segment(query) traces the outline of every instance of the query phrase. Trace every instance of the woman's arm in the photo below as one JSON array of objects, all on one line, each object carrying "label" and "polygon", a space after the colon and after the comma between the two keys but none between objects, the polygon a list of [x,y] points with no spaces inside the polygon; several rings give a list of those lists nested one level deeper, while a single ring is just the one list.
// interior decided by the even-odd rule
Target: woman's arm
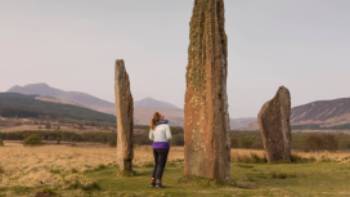
[{"label": "woman's arm", "polygon": [[167,140],[171,140],[172,138],[171,130],[169,125],[167,125],[166,128],[166,136]]}]

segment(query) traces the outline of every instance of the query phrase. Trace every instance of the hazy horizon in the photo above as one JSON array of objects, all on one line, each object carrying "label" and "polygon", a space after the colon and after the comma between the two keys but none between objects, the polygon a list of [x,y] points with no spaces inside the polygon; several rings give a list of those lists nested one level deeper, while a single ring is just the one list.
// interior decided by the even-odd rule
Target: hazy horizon
[{"label": "hazy horizon", "polygon": [[[193,1],[185,0],[170,1],[160,0],[139,1],[133,0],[70,1],[66,0],[57,1],[51,0],[1,0],[0,5],[0,21],[1,25],[0,38],[0,91],[5,91],[15,85],[26,85],[32,83],[44,82],[59,89],[85,92],[109,101],[114,101],[114,63],[117,58],[124,58],[131,80],[132,92],[136,100],[148,97],[166,101],[182,107],[184,99],[189,27]],[[350,72],[348,51],[350,50],[350,0],[264,0],[226,0],[226,30],[229,40],[229,67],[228,90],[231,118],[255,117],[263,103],[273,96],[280,85],[285,85],[290,89],[294,106],[314,101],[350,96],[345,87],[350,81],[348,76]]]}]

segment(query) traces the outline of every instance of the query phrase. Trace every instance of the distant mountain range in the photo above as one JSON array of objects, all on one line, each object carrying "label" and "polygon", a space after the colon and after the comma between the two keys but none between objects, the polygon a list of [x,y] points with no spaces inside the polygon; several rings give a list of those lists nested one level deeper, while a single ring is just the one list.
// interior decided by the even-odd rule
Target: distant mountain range
[{"label": "distant mountain range", "polygon": [[[318,101],[295,107],[292,110],[291,123],[296,128],[312,128],[316,129],[325,128],[350,128],[350,98],[343,98],[327,101]],[[66,91],[51,87],[44,83],[39,83],[22,86],[15,86],[9,89],[8,92],[29,95],[37,95],[35,99],[42,101],[61,104],[67,104],[74,105],[105,113],[111,114],[115,113],[114,103],[107,101],[85,93],[74,91]],[[148,125],[153,113],[157,111],[164,113],[171,121],[173,125],[179,126],[183,126],[183,109],[180,108],[170,103],[150,98],[146,98],[135,102],[135,124]],[[232,119],[230,122],[232,129],[248,129],[252,130],[257,129],[257,122],[255,117],[251,118]]]},{"label": "distant mountain range", "polygon": [[114,104],[91,95],[85,93],[74,91],[66,91],[55,88],[48,85],[44,83],[38,83],[36,84],[31,84],[24,86],[15,86],[9,89],[7,92],[17,93],[27,95],[36,95],[41,96],[41,99],[44,100],[61,103],[76,105],[88,108],[105,113],[114,114]]},{"label": "distant mountain range", "polygon": [[[114,103],[107,101],[86,93],[75,91],[67,91],[59,89],[52,87],[47,84],[43,83],[38,83],[36,84],[31,84],[23,86],[15,86],[9,89],[7,92],[12,93],[16,93],[26,95],[36,95],[36,99],[39,100],[54,103],[75,105],[78,106],[105,113],[115,115],[115,107]],[[172,104],[151,98],[146,98],[135,102],[135,123],[142,125],[148,125],[152,116],[154,112],[158,111],[163,113],[170,119],[172,124],[178,126],[182,126],[183,118],[183,110]]]},{"label": "distant mountain range", "polygon": [[0,93],[0,116],[10,118],[36,118],[46,120],[79,121],[100,123],[115,124],[115,117],[112,115],[92,110],[74,105],[58,103],[43,101],[39,99],[34,95],[26,95],[15,93],[11,93]]},{"label": "distant mountain range", "polygon": [[340,128],[338,129],[346,128],[350,128],[350,98],[342,98],[338,99],[323,101],[318,101],[303,105],[293,108],[291,120],[293,125],[297,127],[322,128]]},{"label": "distant mountain range", "polygon": [[[292,127],[295,129],[350,129],[350,98],[342,98],[338,99],[321,101],[317,101],[302,105],[292,108],[291,121]],[[234,129],[245,129],[254,130],[258,129],[257,118],[247,118],[245,119],[236,119],[231,121],[231,124],[235,125]]]}]

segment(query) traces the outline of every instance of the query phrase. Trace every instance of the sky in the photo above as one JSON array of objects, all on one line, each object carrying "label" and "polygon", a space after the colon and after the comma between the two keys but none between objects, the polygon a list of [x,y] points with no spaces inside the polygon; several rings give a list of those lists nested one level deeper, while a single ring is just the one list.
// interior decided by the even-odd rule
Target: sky
[{"label": "sky", "polygon": [[[0,0],[0,91],[5,91],[14,85],[25,85],[31,83],[44,82],[60,89],[82,91],[110,101],[114,101],[114,63],[116,59],[123,58],[130,76],[133,95],[136,100],[149,97],[170,102],[183,108],[185,89],[185,77],[187,61],[187,50],[189,42],[189,24],[194,0],[35,0]],[[347,85],[350,84],[350,0],[226,0],[226,32],[229,40],[228,47],[229,64],[228,93],[231,118],[255,117],[263,103],[273,97],[279,86],[284,85],[290,89],[294,106],[317,100],[324,100],[350,96],[350,92]]]}]

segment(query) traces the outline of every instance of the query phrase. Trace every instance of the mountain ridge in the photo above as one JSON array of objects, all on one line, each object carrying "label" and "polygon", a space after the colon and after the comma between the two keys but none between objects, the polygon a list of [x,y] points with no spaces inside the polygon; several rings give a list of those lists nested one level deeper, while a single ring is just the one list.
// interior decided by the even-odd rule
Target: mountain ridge
[{"label": "mountain ridge", "polygon": [[18,93],[8,92],[0,93],[0,116],[4,117],[13,118],[36,118],[56,120],[75,120],[80,121],[99,122],[103,122],[111,124],[115,124],[115,117],[112,115],[100,112],[74,105],[68,104],[55,103],[39,100],[35,98],[38,96],[32,95],[26,95]]},{"label": "mountain ridge", "polygon": [[[303,128],[332,128],[343,127],[349,125],[350,129],[350,98],[345,97],[329,100],[320,100],[297,106],[292,108],[291,123],[294,127]],[[88,108],[97,111],[105,113],[114,114],[115,108],[113,103],[99,98],[86,93],[75,91],[66,91],[54,88],[45,83],[38,83],[24,86],[19,86],[17,85],[9,89],[8,92],[14,92],[29,95],[39,95],[41,96],[36,98],[45,101],[62,103],[75,105]],[[173,125],[182,126],[183,122],[184,113],[183,109],[171,103],[158,100],[147,96],[146,98],[136,101],[134,105],[135,109],[135,123],[138,124],[147,125],[154,112],[157,111],[164,113],[171,121]],[[258,128],[255,116],[251,118],[246,118],[230,119],[230,124],[233,129],[242,129],[255,130]]]},{"label": "mountain ridge", "polygon": [[[45,83],[36,83],[23,86],[16,85],[9,89],[7,92],[17,93],[27,95],[38,95],[37,99],[49,102],[77,105],[78,106],[83,107],[100,112],[115,115],[115,107],[114,103],[107,101],[86,93],[75,91],[67,91],[52,87]],[[182,126],[183,119],[182,118],[183,114],[183,110],[175,105],[167,102],[161,101],[155,99],[150,97],[145,98],[140,100],[135,101],[134,105],[135,109],[135,124],[148,125],[152,116],[154,112],[158,111],[163,113],[167,115],[167,118],[169,118],[172,125],[178,126]]]},{"label": "mountain ridge", "polygon": [[292,112],[291,121],[293,125],[313,125],[321,128],[325,128],[336,127],[347,124],[350,124],[350,98],[346,98],[341,98],[329,100],[323,100],[312,102],[302,105],[295,107]]},{"label": "mountain ridge", "polygon": [[16,85],[8,90],[8,92],[18,93],[26,95],[35,95],[53,97],[63,100],[65,102],[77,105],[91,109],[101,112],[112,114],[114,114],[114,104],[89,94],[81,92],[75,91],[66,91],[56,88],[52,87],[45,83],[33,83],[35,84],[30,84],[23,86]]}]

